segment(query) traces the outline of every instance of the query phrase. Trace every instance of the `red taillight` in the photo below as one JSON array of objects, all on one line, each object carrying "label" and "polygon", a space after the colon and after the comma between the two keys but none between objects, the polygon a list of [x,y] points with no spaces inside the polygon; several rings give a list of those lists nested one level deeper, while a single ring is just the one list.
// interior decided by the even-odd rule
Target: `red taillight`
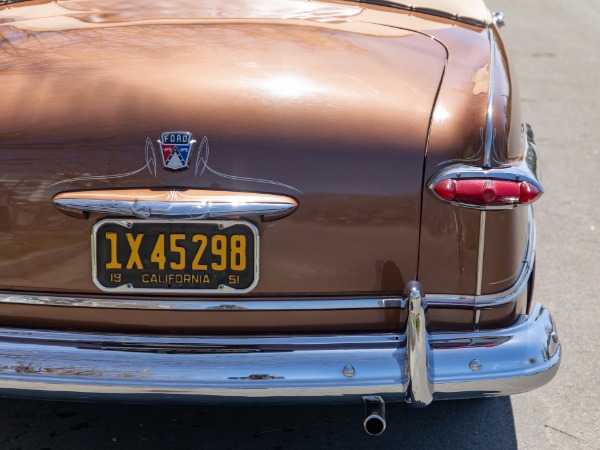
[{"label": "red taillight", "polygon": [[482,179],[445,179],[438,182],[433,186],[433,191],[443,200],[469,205],[484,206],[505,206],[529,203],[535,200],[540,195],[540,191],[534,184],[524,181],[514,181],[480,178]]}]

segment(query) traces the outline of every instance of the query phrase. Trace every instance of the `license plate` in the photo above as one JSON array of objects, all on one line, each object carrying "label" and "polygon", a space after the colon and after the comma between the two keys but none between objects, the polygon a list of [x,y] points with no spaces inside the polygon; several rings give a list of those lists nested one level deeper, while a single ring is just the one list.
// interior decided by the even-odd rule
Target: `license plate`
[{"label": "license plate", "polygon": [[174,293],[242,293],[251,291],[258,283],[258,251],[259,239],[258,230],[250,223],[238,221],[188,221],[112,220],[104,220],[94,226],[92,237],[92,257],[94,282],[103,291],[131,291],[153,293],[165,292]]}]

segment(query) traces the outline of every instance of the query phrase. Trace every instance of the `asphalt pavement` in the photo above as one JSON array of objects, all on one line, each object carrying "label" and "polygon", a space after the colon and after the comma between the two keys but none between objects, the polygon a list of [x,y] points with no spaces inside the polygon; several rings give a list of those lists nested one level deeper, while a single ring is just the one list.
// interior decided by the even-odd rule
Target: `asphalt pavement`
[{"label": "asphalt pavement", "polygon": [[1,399],[0,449],[181,449],[236,448],[285,449],[299,448],[512,449],[600,449],[600,365],[594,344],[600,340],[600,298],[598,286],[600,275],[600,91],[600,2],[591,0],[533,0],[511,1],[487,0],[491,10],[506,12],[507,26],[501,30],[517,71],[523,105],[523,116],[534,128],[540,153],[545,194],[537,205],[538,242],[536,295],[553,313],[563,345],[563,362],[557,377],[548,385],[534,392],[503,398],[435,403],[425,410],[412,410],[403,404],[387,406],[388,429],[381,437],[371,438],[362,431],[363,406],[221,407],[92,404],[77,404]]}]

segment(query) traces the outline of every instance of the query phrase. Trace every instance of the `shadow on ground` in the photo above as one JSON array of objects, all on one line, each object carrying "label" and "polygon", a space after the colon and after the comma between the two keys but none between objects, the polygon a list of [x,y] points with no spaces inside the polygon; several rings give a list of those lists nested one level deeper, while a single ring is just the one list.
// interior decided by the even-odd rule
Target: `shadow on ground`
[{"label": "shadow on ground", "polygon": [[456,449],[516,449],[517,444],[510,398],[438,402],[423,410],[413,410],[402,404],[387,405],[388,429],[380,437],[369,437],[362,429],[364,408],[360,405],[332,406],[235,406],[216,407],[63,403],[7,399],[0,400],[0,409],[4,412],[0,435],[0,448],[8,450],[27,449],[86,449],[204,449],[208,448],[233,449],[351,448]]}]

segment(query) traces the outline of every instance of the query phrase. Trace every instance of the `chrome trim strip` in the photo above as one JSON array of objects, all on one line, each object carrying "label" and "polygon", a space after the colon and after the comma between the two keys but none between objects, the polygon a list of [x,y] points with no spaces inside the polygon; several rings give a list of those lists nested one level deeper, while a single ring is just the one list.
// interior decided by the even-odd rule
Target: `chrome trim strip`
[{"label": "chrome trim strip", "polygon": [[485,235],[486,225],[486,211],[480,211],[480,224],[478,244],[477,274],[476,287],[476,295],[481,295],[482,289],[483,268],[484,256]]},{"label": "chrome trim strip", "polygon": [[[483,274],[484,253],[485,243],[486,219],[487,211],[480,211],[480,224],[478,244],[477,269],[476,288],[476,296],[480,296],[482,292]],[[474,317],[474,330],[477,331],[479,330],[480,319],[481,313],[480,309],[476,309]]]},{"label": "chrome trim strip", "polygon": [[233,350],[252,349],[261,353],[275,353],[284,351],[288,352],[302,348],[329,348],[343,345],[345,349],[382,347],[393,348],[404,341],[403,335],[394,333],[333,335],[264,336],[195,336],[177,335],[123,334],[111,332],[102,333],[90,332],[43,330],[37,330],[0,328],[0,342],[27,342],[38,341],[42,343],[53,343],[60,342],[70,346],[77,344],[83,345],[87,349],[138,353],[152,350],[159,352],[170,350],[173,354],[206,353],[237,353]]},{"label": "chrome trim strip", "polygon": [[421,285],[417,282],[408,282],[406,293],[409,299],[409,314],[406,334],[409,377],[410,378],[407,394],[407,400],[413,408],[422,408],[427,406],[433,401],[433,387],[430,382],[429,378],[431,357],[428,342],[428,338],[426,328],[426,304],[423,298]]},{"label": "chrome trim strip", "polygon": [[526,287],[533,268],[535,257],[536,236],[535,223],[533,212],[533,208],[529,205],[528,214],[528,235],[524,257],[520,271],[514,284],[508,290],[493,294],[456,296],[458,295],[432,294],[426,295],[426,299],[429,306],[444,306],[471,307],[475,309],[497,307],[504,305],[513,301],[518,298]]},{"label": "chrome trim strip", "polygon": [[482,28],[487,26],[488,22],[484,18],[480,18],[464,16],[437,8],[421,6],[417,6],[411,3],[404,2],[397,0],[345,0],[348,1],[356,1],[367,4],[387,7],[414,12],[424,14],[440,17],[453,20]]},{"label": "chrome trim strip", "polygon": [[[96,257],[96,244],[97,230],[106,223],[114,223],[124,227],[129,228],[135,223],[164,223],[161,221],[156,221],[135,219],[125,220],[117,220],[107,219],[97,222],[92,229],[91,242],[92,272],[92,278],[95,285],[102,291],[116,293],[142,293],[176,295],[196,294],[194,295],[215,294],[223,295],[234,294],[241,294],[250,292],[255,288],[259,280],[260,248],[260,234],[257,228],[253,224],[243,221],[202,221],[206,224],[217,224],[221,228],[225,228],[237,224],[242,224],[250,229],[254,235],[254,252],[255,256],[254,267],[254,279],[251,285],[244,289],[235,289],[226,285],[221,285],[216,289],[164,289],[160,288],[154,289],[135,288],[129,284],[124,284],[114,288],[107,287],[100,283],[97,276],[98,272]],[[198,223],[191,220],[168,221],[169,224],[178,223]]]},{"label": "chrome trim strip", "polygon": [[537,157],[537,152],[533,132],[528,124],[522,124],[521,131],[524,143],[524,155],[522,160],[516,165],[494,168],[485,168],[460,164],[449,166],[432,176],[428,183],[428,187],[435,196],[440,200],[451,205],[480,210],[501,210],[512,209],[515,207],[529,205],[515,205],[495,206],[473,205],[457,202],[445,200],[438,196],[432,188],[440,181],[451,178],[456,179],[478,179],[482,178],[512,181],[525,181],[532,184],[540,191],[540,195],[536,200],[540,198],[544,191],[539,179]]},{"label": "chrome trim strip", "polygon": [[194,311],[213,310],[267,311],[280,310],[290,311],[299,310],[337,310],[356,309],[405,308],[407,299],[399,297],[379,298],[342,298],[332,299],[316,298],[312,299],[292,298],[284,300],[236,300],[232,299],[216,300],[212,299],[200,300],[169,300],[94,298],[8,293],[0,293],[0,303],[62,307],[104,308],[111,309],[169,310],[175,311],[180,310]]},{"label": "chrome trim strip", "polygon": [[491,168],[491,160],[493,144],[493,112],[495,100],[495,66],[496,48],[495,39],[491,28],[489,28],[488,33],[490,44],[490,69],[489,84],[488,101],[486,115],[485,146],[485,150],[483,164],[484,168]]},{"label": "chrome trim strip", "polygon": [[474,323],[473,330],[475,331],[479,331],[480,329],[480,325],[481,309],[477,309],[475,310]]},{"label": "chrome trim strip", "polygon": [[[127,335],[0,328],[0,396],[77,400],[123,400],[133,402],[157,401],[210,403],[239,402],[297,403],[305,401],[361,402],[365,395],[380,395],[384,401],[403,401],[408,388],[410,368],[407,353],[407,338],[405,334],[261,337],[216,337]],[[434,399],[509,395],[540,387],[554,376],[560,364],[561,348],[551,314],[538,303],[528,318],[524,316],[515,326],[495,331],[463,333],[425,334],[426,342],[416,359],[425,358],[429,361],[429,374],[413,378],[413,389],[421,390],[422,385],[414,386],[418,379],[431,384]],[[356,370],[352,377],[344,376],[343,371],[349,364]]]}]

